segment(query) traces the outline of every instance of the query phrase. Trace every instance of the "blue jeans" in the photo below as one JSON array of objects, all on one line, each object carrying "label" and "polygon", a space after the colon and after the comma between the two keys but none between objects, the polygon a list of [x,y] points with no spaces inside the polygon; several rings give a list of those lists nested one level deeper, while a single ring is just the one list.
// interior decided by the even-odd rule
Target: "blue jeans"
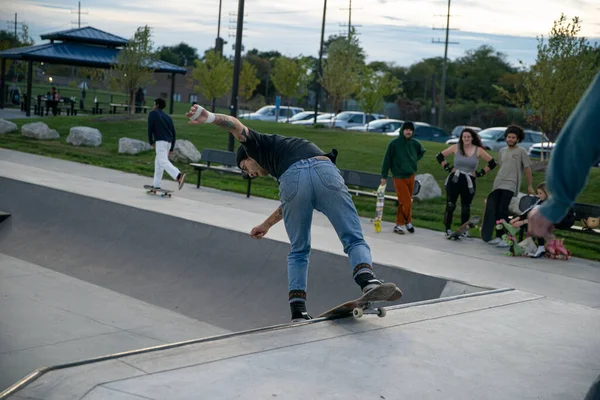
[{"label": "blue jeans", "polygon": [[370,249],[363,237],[362,230],[356,209],[342,177],[334,164],[328,160],[306,159],[297,162],[288,168],[286,172],[281,176],[279,186],[284,222],[291,245],[291,249],[288,258],[288,274],[289,290],[299,290],[306,291],[311,240],[310,236],[313,210],[321,211],[330,221],[344,247],[344,251],[349,257],[351,271],[358,264],[366,263],[370,266],[372,262]]}]

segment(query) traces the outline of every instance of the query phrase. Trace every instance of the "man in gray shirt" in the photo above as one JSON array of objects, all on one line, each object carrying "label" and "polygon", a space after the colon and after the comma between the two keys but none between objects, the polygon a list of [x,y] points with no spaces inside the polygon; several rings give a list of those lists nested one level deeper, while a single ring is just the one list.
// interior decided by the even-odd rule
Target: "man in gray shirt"
[{"label": "man in gray shirt", "polygon": [[[528,184],[528,193],[535,194],[532,177],[531,162],[525,149],[516,145],[523,140],[525,134],[522,128],[515,125],[510,125],[506,130],[504,135],[508,146],[500,150],[500,155],[499,160],[500,168],[494,181],[492,196],[491,198],[496,207],[495,214],[495,220],[503,219],[508,221],[509,205],[512,197],[516,196],[521,185],[521,178],[524,171]],[[501,247],[509,247],[501,238],[503,234],[503,230],[496,230],[496,238],[487,243]]]}]

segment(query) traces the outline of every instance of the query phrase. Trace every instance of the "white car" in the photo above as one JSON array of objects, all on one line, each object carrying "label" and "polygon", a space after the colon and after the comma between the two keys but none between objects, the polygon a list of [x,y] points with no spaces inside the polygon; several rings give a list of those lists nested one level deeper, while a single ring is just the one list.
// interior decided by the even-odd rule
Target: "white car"
[{"label": "white car", "polygon": [[[322,113],[324,114],[320,114],[317,118],[317,124],[327,124],[330,120],[335,114],[331,113]],[[307,118],[309,119],[305,119],[297,121],[291,121],[290,119],[290,123],[296,125],[302,125],[309,126],[313,124],[314,120],[313,118]]]},{"label": "white car", "polygon": [[[298,121],[310,120],[312,121],[314,117],[314,111],[303,111],[298,113],[297,113],[288,119],[287,118],[283,119],[280,118],[278,122],[283,123],[291,123],[291,124]],[[318,117],[323,113],[319,112],[318,111],[317,116]]]},{"label": "white car", "polygon": [[347,130],[352,131],[368,132],[381,133],[385,133],[392,132],[400,128],[404,121],[395,119],[380,119],[369,123],[365,125],[347,128]]},{"label": "white car", "polygon": [[253,113],[242,115],[239,118],[251,120],[271,121],[273,122],[281,120],[286,120],[292,117],[296,114],[304,111],[304,109],[299,107],[280,106],[278,117],[276,111],[276,106],[271,105],[269,106],[265,106]]},{"label": "white car", "polygon": [[328,127],[333,128],[347,129],[351,127],[362,126],[373,121],[384,118],[384,116],[380,114],[367,114],[363,112],[351,111],[346,111],[338,114],[327,123],[325,123]]},{"label": "white car", "polygon": [[544,154],[546,158],[548,157],[552,150],[555,144],[556,143],[550,142],[544,142],[540,143],[536,143],[530,146],[528,153],[529,157],[532,158],[541,158],[542,148],[543,147]]}]

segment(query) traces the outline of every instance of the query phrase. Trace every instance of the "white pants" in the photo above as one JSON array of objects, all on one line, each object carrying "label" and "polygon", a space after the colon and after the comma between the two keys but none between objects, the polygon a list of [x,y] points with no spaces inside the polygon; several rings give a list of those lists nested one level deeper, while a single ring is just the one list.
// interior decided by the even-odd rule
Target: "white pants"
[{"label": "white pants", "polygon": [[171,147],[171,143],[164,141],[156,141],[155,144],[156,155],[155,160],[155,169],[153,186],[156,188],[160,188],[163,175],[164,170],[175,180],[176,180],[180,172],[169,160],[168,155]]}]

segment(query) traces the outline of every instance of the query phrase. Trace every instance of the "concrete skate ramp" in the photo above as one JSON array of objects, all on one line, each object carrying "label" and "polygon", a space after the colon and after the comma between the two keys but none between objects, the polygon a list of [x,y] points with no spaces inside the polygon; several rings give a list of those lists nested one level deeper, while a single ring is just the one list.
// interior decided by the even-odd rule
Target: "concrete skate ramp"
[{"label": "concrete skate ramp", "polygon": [[[257,241],[242,233],[36,185],[0,178],[0,209],[11,214],[11,218],[0,226],[0,252],[77,278],[229,330],[242,330],[289,321],[289,309],[287,303],[287,258],[289,244],[266,239]],[[313,250],[309,277],[308,310],[314,315],[357,295],[357,288],[351,278],[351,271],[346,257]],[[405,292],[400,303],[413,302],[458,294],[476,292],[485,289],[376,264],[375,271],[385,280],[396,282]]]}]

